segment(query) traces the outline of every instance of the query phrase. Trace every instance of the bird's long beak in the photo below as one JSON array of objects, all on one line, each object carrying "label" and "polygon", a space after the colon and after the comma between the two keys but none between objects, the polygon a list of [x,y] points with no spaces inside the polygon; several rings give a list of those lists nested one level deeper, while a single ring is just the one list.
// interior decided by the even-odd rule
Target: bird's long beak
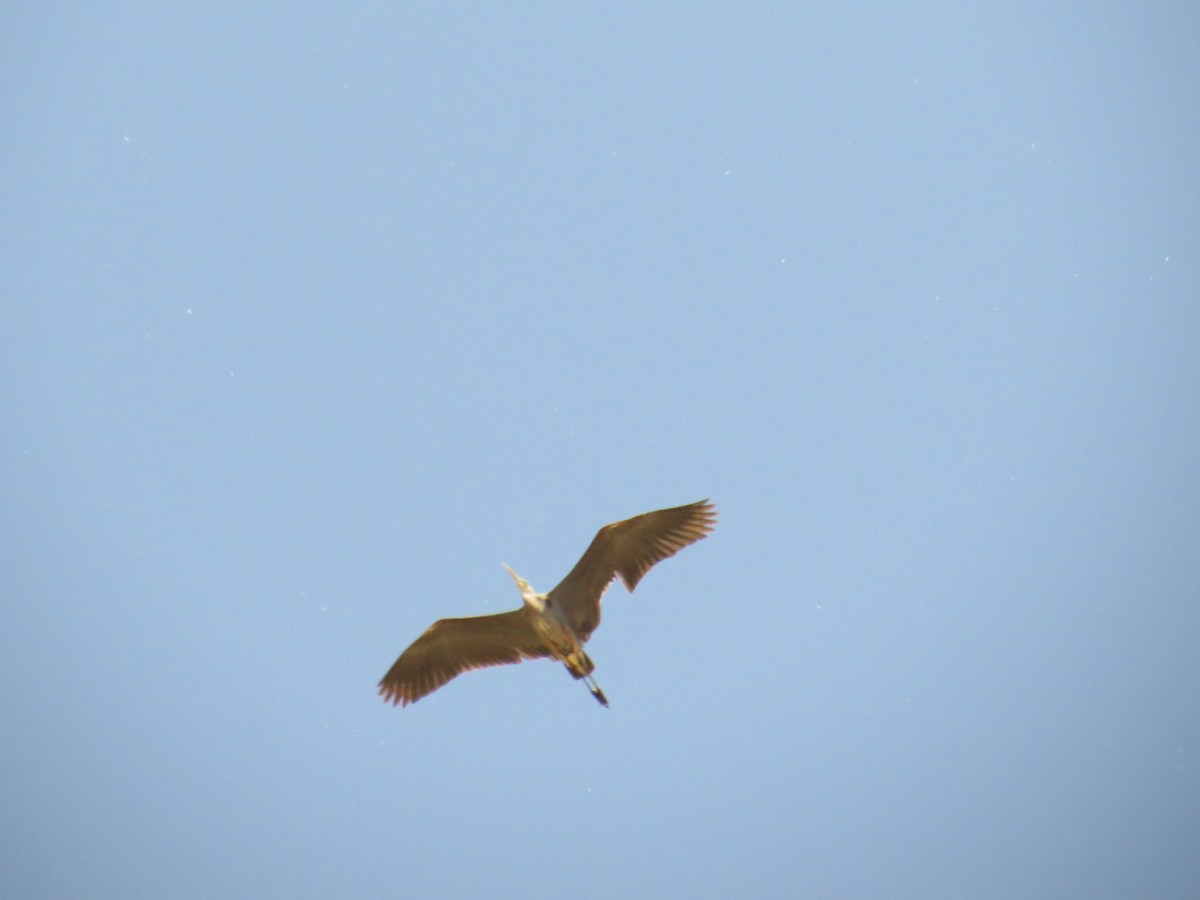
[{"label": "bird's long beak", "polygon": [[519,577],[507,564],[502,564],[502,566],[510,575],[519,588],[520,588],[521,579]]}]

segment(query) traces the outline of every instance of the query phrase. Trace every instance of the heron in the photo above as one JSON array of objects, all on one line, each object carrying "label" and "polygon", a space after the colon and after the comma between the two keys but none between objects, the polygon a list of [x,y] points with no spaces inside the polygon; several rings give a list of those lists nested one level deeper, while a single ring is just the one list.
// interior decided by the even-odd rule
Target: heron
[{"label": "heron", "polygon": [[524,602],[520,608],[503,613],[460,618],[446,618],[436,621],[402,653],[379,683],[379,694],[394,705],[408,706],[443,686],[463,672],[485,667],[548,657],[561,661],[575,680],[582,680],[600,704],[608,708],[608,700],[593,676],[594,664],[582,647],[600,623],[601,597],[618,575],[631,593],[651,567],[711,533],[717,521],[713,503],[703,500],[691,504],[649,512],[603,526],[570,572],[549,593],[538,593],[507,565],[503,566],[515,582]]}]

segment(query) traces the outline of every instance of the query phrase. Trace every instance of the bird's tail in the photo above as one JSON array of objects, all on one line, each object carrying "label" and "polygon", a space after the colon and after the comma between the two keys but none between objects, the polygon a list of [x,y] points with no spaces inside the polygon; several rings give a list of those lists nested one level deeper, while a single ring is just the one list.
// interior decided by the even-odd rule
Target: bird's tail
[{"label": "bird's tail", "polygon": [[568,653],[562,660],[574,678],[578,680],[588,676],[595,670],[595,665],[585,651],[578,647],[573,651]]}]

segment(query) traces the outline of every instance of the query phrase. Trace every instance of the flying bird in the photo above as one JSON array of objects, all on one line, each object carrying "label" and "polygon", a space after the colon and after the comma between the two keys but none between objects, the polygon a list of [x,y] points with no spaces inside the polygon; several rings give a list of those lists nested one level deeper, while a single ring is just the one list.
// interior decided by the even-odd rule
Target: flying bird
[{"label": "flying bird", "polygon": [[550,593],[536,593],[528,583],[505,564],[522,596],[523,606],[500,614],[438,620],[402,653],[379,683],[379,693],[385,701],[406,706],[435,691],[463,672],[494,665],[514,663],[548,656],[561,661],[576,680],[583,680],[595,698],[606,708],[609,702],[592,675],[595,665],[582,648],[600,622],[602,595],[618,575],[631,593],[651,567],[711,533],[716,523],[716,509],[707,499],[687,505],[650,512],[604,526],[566,577]]}]

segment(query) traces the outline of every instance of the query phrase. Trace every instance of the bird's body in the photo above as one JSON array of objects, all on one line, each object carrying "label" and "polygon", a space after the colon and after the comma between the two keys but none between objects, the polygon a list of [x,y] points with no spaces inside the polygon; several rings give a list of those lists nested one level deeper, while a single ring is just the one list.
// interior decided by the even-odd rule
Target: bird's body
[{"label": "bird's body", "polygon": [[605,526],[565,578],[550,593],[540,594],[508,567],[524,601],[522,608],[499,614],[438,620],[399,657],[378,685],[384,700],[407,706],[439,688],[459,674],[472,669],[549,656],[562,661],[574,678],[583,679],[597,700],[606,707],[609,703],[592,675],[594,664],[582,648],[600,622],[601,596],[618,574],[631,593],[650,567],[705,536],[715,527],[716,509],[707,501],[651,512]]}]

